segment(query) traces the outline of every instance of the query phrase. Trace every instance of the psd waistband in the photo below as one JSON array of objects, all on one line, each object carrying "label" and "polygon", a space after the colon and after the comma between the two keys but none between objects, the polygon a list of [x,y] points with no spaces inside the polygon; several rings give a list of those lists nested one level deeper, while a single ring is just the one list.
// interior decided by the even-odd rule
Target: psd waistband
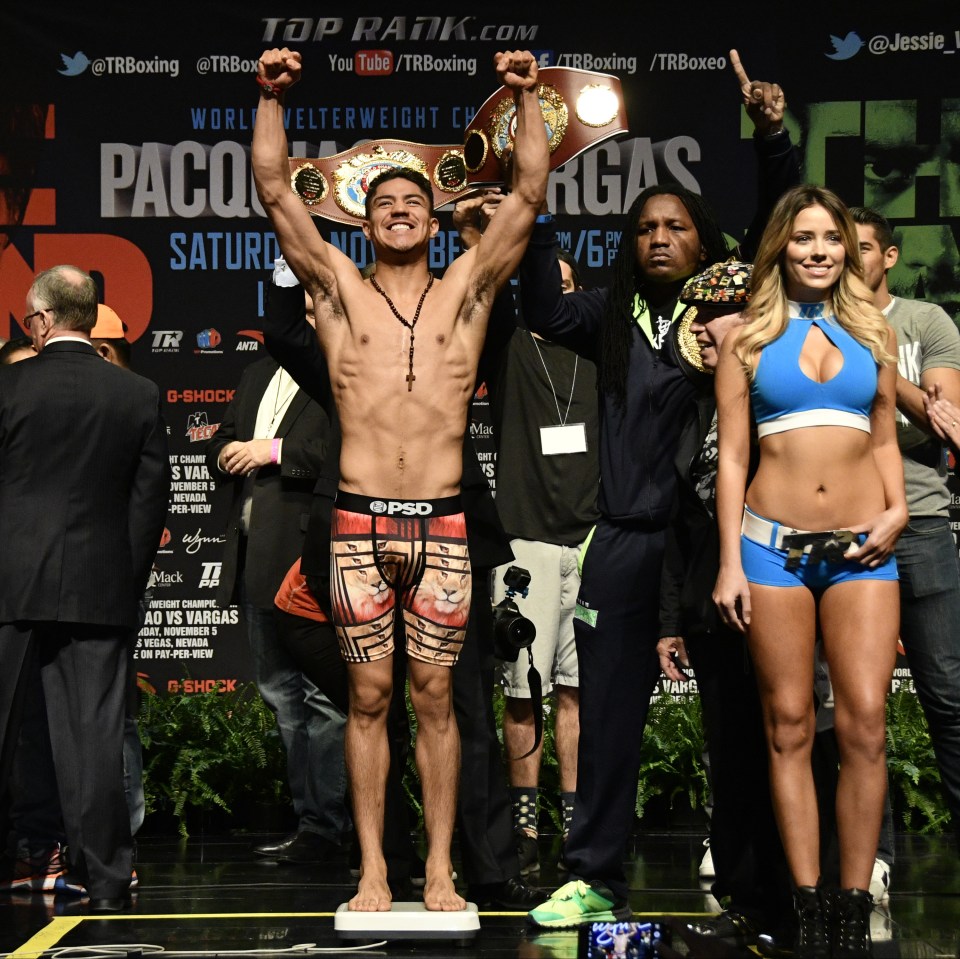
[{"label": "psd waistband", "polygon": [[338,490],[335,503],[336,508],[355,513],[377,516],[384,516],[400,518],[431,517],[455,515],[463,512],[460,495],[431,500],[406,500],[373,498]]}]

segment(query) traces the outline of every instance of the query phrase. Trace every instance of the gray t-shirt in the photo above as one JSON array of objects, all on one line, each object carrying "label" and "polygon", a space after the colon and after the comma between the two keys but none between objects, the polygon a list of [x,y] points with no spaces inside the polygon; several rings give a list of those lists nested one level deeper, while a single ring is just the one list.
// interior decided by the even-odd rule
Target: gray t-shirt
[{"label": "gray t-shirt", "polygon": [[[919,386],[921,374],[929,369],[946,368],[960,370],[960,331],[944,310],[934,304],[896,297],[884,312],[897,337],[898,351],[898,372],[908,381]],[[897,415],[898,444],[903,455],[907,503],[910,516],[948,515],[950,495],[947,487],[942,445],[939,440],[919,430],[898,410]]]}]

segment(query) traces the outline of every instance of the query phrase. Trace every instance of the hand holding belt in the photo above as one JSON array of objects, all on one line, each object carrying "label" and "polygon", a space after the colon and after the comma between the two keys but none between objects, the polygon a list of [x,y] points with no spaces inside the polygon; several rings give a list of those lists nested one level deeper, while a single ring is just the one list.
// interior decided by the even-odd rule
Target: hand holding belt
[{"label": "hand holding belt", "polygon": [[[478,185],[505,182],[504,167],[512,148],[516,114],[513,93],[505,86],[486,100],[467,128],[464,146],[452,145],[440,146],[390,139],[368,142],[326,158],[290,158],[291,187],[311,214],[354,226],[365,217],[364,201],[369,184],[378,173],[398,166],[407,167],[424,175],[433,188],[434,206],[438,208],[471,194]],[[619,78],[608,75],[564,68],[545,68],[539,71],[539,97],[550,149],[550,170],[556,169],[595,144],[627,131],[626,115]]]},{"label": "hand holding belt", "polygon": [[[538,94],[550,152],[550,169],[554,170],[596,144],[627,131],[627,120],[619,77],[568,68],[549,67],[538,71]],[[515,129],[516,110],[512,91],[503,87],[485,101],[467,128],[463,151],[470,182],[474,184],[500,183],[505,180],[503,167],[504,159],[511,152]]]}]

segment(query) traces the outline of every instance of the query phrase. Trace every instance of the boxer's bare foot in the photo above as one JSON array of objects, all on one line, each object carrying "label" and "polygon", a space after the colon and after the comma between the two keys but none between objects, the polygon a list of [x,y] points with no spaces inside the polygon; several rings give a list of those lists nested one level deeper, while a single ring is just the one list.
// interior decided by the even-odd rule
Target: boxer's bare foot
[{"label": "boxer's bare foot", "polygon": [[426,867],[426,880],[424,890],[424,902],[426,909],[440,911],[457,911],[465,909],[466,904],[464,899],[457,893],[452,878],[452,867],[449,860],[438,867],[431,864],[429,858]]},{"label": "boxer's bare foot", "polygon": [[390,911],[392,902],[392,895],[386,880],[385,876],[364,872],[359,881],[356,895],[348,902],[348,909],[354,911]]}]

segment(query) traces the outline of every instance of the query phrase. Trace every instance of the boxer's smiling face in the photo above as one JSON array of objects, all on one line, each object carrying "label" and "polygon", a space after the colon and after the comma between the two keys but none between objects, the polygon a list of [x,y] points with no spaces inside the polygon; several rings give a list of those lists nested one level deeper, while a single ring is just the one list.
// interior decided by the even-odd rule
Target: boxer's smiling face
[{"label": "boxer's smiling face", "polygon": [[370,202],[370,218],[364,222],[364,233],[373,244],[375,249],[384,248],[397,252],[403,252],[423,246],[437,233],[440,224],[430,211],[430,202],[417,184],[402,178],[395,178],[379,185],[373,198]]}]

